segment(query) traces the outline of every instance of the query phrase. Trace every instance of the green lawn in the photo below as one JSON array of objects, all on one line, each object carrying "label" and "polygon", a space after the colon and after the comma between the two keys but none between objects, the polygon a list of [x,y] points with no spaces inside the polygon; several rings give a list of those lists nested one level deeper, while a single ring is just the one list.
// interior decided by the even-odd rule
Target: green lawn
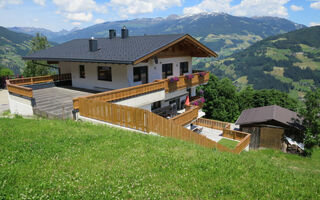
[{"label": "green lawn", "polygon": [[320,199],[320,154],[318,150],[312,159],[297,156],[284,154],[278,151],[268,150],[244,152],[240,155],[223,153],[178,140],[129,132],[117,129],[70,121],[22,119],[23,118],[11,119],[0,118],[0,199],[129,199],[237,199]]},{"label": "green lawn", "polygon": [[220,143],[222,145],[231,149],[234,149],[239,142],[237,141],[226,139],[225,138],[221,139],[218,143]]}]

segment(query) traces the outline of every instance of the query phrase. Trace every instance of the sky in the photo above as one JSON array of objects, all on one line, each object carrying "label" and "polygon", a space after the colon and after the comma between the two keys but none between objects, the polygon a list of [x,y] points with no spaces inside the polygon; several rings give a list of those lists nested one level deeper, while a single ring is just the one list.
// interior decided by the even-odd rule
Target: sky
[{"label": "sky", "polygon": [[166,17],[172,14],[182,16],[196,14],[204,12],[222,12],[237,16],[244,16],[248,17],[257,16],[274,16],[288,19],[294,22],[310,26],[320,25],[320,0],[0,0],[0,26],[9,27],[19,26],[20,27],[36,27],[49,29],[53,31],[59,31],[63,29],[70,30],[74,28],[84,28],[95,24],[104,22],[147,17]]}]

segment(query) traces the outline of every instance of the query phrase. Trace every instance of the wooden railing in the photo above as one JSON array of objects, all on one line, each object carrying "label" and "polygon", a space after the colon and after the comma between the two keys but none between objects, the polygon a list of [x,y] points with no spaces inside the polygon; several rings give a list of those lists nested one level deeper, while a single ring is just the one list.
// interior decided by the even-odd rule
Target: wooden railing
[{"label": "wooden railing", "polygon": [[[136,86],[125,88],[114,90],[109,91],[96,94],[90,95],[83,97],[88,99],[102,101],[112,101],[132,97],[139,95],[164,89],[164,82],[154,82],[152,83],[144,84]],[[73,98],[73,105],[74,109],[78,109],[79,107],[79,98],[75,98],[74,100]]]},{"label": "wooden railing", "polygon": [[180,125],[176,124],[173,120],[169,120],[144,109],[136,108],[95,100],[84,98],[79,98],[79,111],[81,116],[103,121],[106,122],[141,131],[148,132],[156,133],[161,136],[174,138],[179,139],[186,141],[195,143],[205,147],[212,148],[216,148],[221,151],[234,153],[234,150],[228,148],[221,145],[216,142],[211,140],[204,136],[196,133]]},{"label": "wooden railing", "polygon": [[33,93],[32,89],[27,87],[11,84],[9,80],[6,80],[6,86],[9,92],[21,95],[26,97],[33,98]]},{"label": "wooden railing", "polygon": [[8,91],[15,94],[28,97],[33,98],[33,95],[32,88],[25,87],[22,85],[31,85],[36,84],[49,82],[62,81],[71,80],[71,74],[61,74],[59,75],[52,75],[35,77],[25,78],[12,79],[6,80],[6,83]]},{"label": "wooden railing", "polygon": [[223,137],[229,138],[231,139],[240,141],[248,135],[249,133],[242,132],[240,131],[230,130],[224,129],[223,132]]},{"label": "wooden railing", "polygon": [[82,96],[79,100],[79,111],[81,116],[90,118],[137,130],[145,132],[150,132],[155,133],[161,136],[174,138],[179,139],[186,141],[195,143],[205,147],[218,149],[220,151],[226,152],[235,153],[239,154],[247,145],[250,140],[250,136],[245,138],[244,142],[240,142],[235,149],[230,149],[216,142],[211,140],[204,136],[196,133],[178,124],[177,124],[175,120],[169,120],[151,112],[143,109],[120,105],[94,99],[82,98]]},{"label": "wooden railing", "polygon": [[229,123],[215,120],[207,119],[203,118],[199,118],[199,120],[198,118],[194,124],[197,125],[213,129],[221,130],[230,129],[230,125]]},{"label": "wooden railing", "polygon": [[170,79],[165,79],[165,88],[166,92],[173,92],[184,88],[188,88],[201,84],[207,83],[209,80],[210,74],[209,72],[205,72],[205,75],[203,76],[200,75],[201,72],[197,73],[194,73],[193,76],[195,76],[191,79],[186,78],[186,76],[178,76],[179,80],[175,82],[171,82]]},{"label": "wooden railing", "polygon": [[241,140],[237,145],[233,151],[234,151],[234,153],[238,154],[242,152],[249,144],[250,143],[250,139],[251,135],[249,134]]},{"label": "wooden railing", "polygon": [[178,115],[170,119],[170,120],[174,122],[175,124],[182,125],[182,126],[187,124],[198,118],[198,113],[200,108],[195,106],[193,107],[187,111],[185,111],[185,112]]}]

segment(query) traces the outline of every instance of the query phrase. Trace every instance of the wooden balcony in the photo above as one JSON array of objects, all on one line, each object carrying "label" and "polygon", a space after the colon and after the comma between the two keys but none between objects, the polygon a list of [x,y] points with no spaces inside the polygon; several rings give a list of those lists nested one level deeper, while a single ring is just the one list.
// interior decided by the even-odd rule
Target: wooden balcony
[{"label": "wooden balcony", "polygon": [[193,78],[188,78],[186,75],[177,77],[178,79],[179,80],[175,81],[171,78],[165,79],[165,89],[167,93],[170,92],[174,92],[174,91],[186,88],[191,88],[191,87],[207,83],[209,81],[210,73],[208,72],[196,72],[198,73],[193,73]]},{"label": "wooden balcony", "polygon": [[[136,96],[139,95],[148,93],[164,89],[164,82],[154,82],[152,83],[144,84],[136,86],[125,88],[109,91],[82,97],[81,98],[84,98],[92,100],[100,100],[98,101],[108,102]],[[74,100],[73,98],[73,103],[74,109],[78,109],[79,107],[79,100],[80,98],[75,98]]]},{"label": "wooden balcony", "polygon": [[9,92],[12,93],[23,96],[31,98],[33,98],[33,93],[32,88],[26,87],[22,85],[31,85],[35,84],[51,82],[62,81],[71,80],[71,74],[59,74],[57,75],[53,75],[34,77],[24,78],[12,79],[6,80],[6,85]]}]

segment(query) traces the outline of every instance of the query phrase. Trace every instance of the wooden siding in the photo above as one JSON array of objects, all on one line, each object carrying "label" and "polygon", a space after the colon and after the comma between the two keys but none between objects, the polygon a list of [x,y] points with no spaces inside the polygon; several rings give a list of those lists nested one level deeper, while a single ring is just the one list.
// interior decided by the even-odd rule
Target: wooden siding
[{"label": "wooden siding", "polygon": [[283,136],[284,132],[284,129],[282,128],[264,127],[260,127],[260,147],[265,148],[281,149],[281,140]]}]

